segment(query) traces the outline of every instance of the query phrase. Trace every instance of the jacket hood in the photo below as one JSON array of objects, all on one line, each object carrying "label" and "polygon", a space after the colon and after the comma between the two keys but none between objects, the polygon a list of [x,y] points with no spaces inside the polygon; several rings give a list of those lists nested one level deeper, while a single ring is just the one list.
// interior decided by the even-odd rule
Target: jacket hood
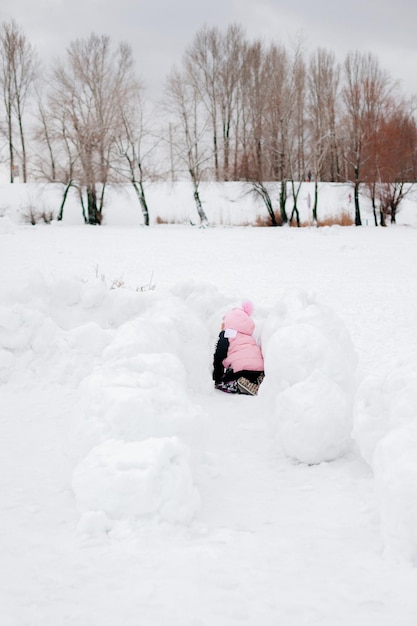
[{"label": "jacket hood", "polygon": [[224,325],[225,329],[229,329],[237,331],[242,333],[246,335],[252,335],[254,331],[255,326],[254,322],[250,316],[242,309],[236,308],[228,312],[224,317]]}]

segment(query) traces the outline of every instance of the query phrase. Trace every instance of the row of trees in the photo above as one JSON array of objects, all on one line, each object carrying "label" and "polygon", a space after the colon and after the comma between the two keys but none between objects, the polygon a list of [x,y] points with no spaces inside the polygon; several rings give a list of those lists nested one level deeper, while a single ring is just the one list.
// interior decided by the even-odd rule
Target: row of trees
[{"label": "row of trees", "polygon": [[[129,180],[136,192],[145,224],[150,223],[145,191],[146,179],[190,177],[201,222],[207,221],[198,189],[202,180],[245,180],[263,198],[273,225],[287,222],[287,194],[291,195],[292,218],[299,220],[297,200],[302,180],[315,180],[313,215],[317,220],[318,181],[350,181],[354,191],[356,225],[361,225],[359,193],[366,185],[373,203],[376,224],[383,223],[388,212],[393,221],[400,202],[417,178],[417,130],[412,102],[402,96],[398,87],[372,55],[352,51],[341,66],[332,52],[319,48],[307,58],[299,44],[290,49],[278,44],[248,40],[241,26],[233,25],[223,30],[205,27],[197,33],[178,67],[173,68],[167,79],[163,103],[146,118],[143,105],[144,89],[137,77],[131,48],[125,42],[113,48],[109,37],[92,34],[89,38],[75,40],[53,67],[41,70],[35,51],[15,21],[0,24],[0,93],[2,97],[0,128],[4,141],[0,155],[9,166],[11,183],[18,176],[25,182],[31,177],[64,184],[60,218],[69,189],[76,188],[86,223],[101,224],[107,184]],[[278,211],[274,210],[271,185],[277,189]]]},{"label": "row of trees", "polygon": [[[387,212],[393,221],[400,201],[417,177],[417,128],[414,116],[414,103],[402,96],[398,86],[381,67],[374,55],[355,52],[349,53],[342,65],[337,62],[334,53],[318,48],[307,60],[299,44],[290,49],[275,43],[267,45],[261,41],[249,42],[240,26],[231,26],[223,33],[215,28],[203,28],[186,51],[180,68],[173,70],[168,81],[168,95],[179,135],[175,145],[180,147],[196,189],[207,169],[216,180],[249,180],[264,200],[273,224],[286,222],[287,192],[291,190],[293,213],[298,220],[297,199],[302,179],[313,179],[316,183],[313,216],[317,217],[318,181],[352,182],[355,204],[355,224],[361,225],[359,190],[366,184],[372,199],[376,223],[378,211],[384,224]],[[276,218],[266,182],[276,181],[279,185],[280,216]]]}]

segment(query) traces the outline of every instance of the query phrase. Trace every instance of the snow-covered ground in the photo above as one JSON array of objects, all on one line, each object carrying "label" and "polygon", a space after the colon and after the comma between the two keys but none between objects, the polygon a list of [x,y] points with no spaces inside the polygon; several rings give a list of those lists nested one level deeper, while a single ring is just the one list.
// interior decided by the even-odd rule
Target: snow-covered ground
[{"label": "snow-covered ground", "polygon": [[[183,225],[134,226],[124,214],[110,213],[106,227],[94,228],[68,223],[32,226],[19,224],[8,204],[0,220],[0,594],[1,622],[8,626],[239,626],[290,626],[414,626],[417,619],[417,294],[417,231],[415,225],[386,228],[199,228]],[[223,312],[249,298],[255,303],[254,319],[265,356],[266,377],[258,397],[230,396],[212,389],[211,377],[212,355]]]}]

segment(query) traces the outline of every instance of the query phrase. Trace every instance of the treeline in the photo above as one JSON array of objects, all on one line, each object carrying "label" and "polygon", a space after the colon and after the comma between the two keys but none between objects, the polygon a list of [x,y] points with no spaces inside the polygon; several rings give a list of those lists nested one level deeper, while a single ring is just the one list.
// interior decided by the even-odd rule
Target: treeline
[{"label": "treeline", "polygon": [[[150,223],[146,195],[147,180],[175,180],[187,176],[192,181],[196,208],[202,222],[207,222],[199,187],[202,180],[228,181],[244,179],[266,204],[272,225],[281,225],[292,219],[299,223],[297,200],[302,180],[315,181],[313,217],[317,223],[319,181],[350,182],[354,192],[356,226],[361,224],[360,193],[366,187],[371,199],[376,223],[384,225],[388,214],[393,222],[400,203],[417,179],[417,130],[412,99],[407,99],[391,76],[381,68],[376,57],[369,53],[350,52],[341,64],[332,52],[320,48],[307,56],[299,44],[289,48],[281,44],[249,41],[242,27],[233,24],[223,30],[205,27],[198,31],[179,64],[167,76],[163,102],[145,105],[145,91],[137,75],[132,50],[125,42],[114,47],[109,37],[94,35],[73,41],[62,57],[46,69],[40,67],[35,50],[15,21],[0,24],[0,91],[2,99],[0,126],[2,137],[1,160],[9,166],[10,181],[34,179],[63,183],[63,198],[58,220],[62,215],[69,188],[76,188],[86,223],[101,224],[107,184],[129,182],[135,189],[145,225]],[[275,194],[279,201],[274,208]]]}]

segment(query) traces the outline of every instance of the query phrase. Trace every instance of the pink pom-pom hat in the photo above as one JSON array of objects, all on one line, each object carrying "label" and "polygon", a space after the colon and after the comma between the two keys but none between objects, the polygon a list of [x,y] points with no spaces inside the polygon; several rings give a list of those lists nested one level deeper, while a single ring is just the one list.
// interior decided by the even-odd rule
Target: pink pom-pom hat
[{"label": "pink pom-pom hat", "polygon": [[226,329],[238,331],[246,335],[252,335],[255,327],[254,322],[251,317],[254,307],[252,302],[248,301],[244,301],[242,304],[242,308],[235,308],[224,315],[224,328]]}]

